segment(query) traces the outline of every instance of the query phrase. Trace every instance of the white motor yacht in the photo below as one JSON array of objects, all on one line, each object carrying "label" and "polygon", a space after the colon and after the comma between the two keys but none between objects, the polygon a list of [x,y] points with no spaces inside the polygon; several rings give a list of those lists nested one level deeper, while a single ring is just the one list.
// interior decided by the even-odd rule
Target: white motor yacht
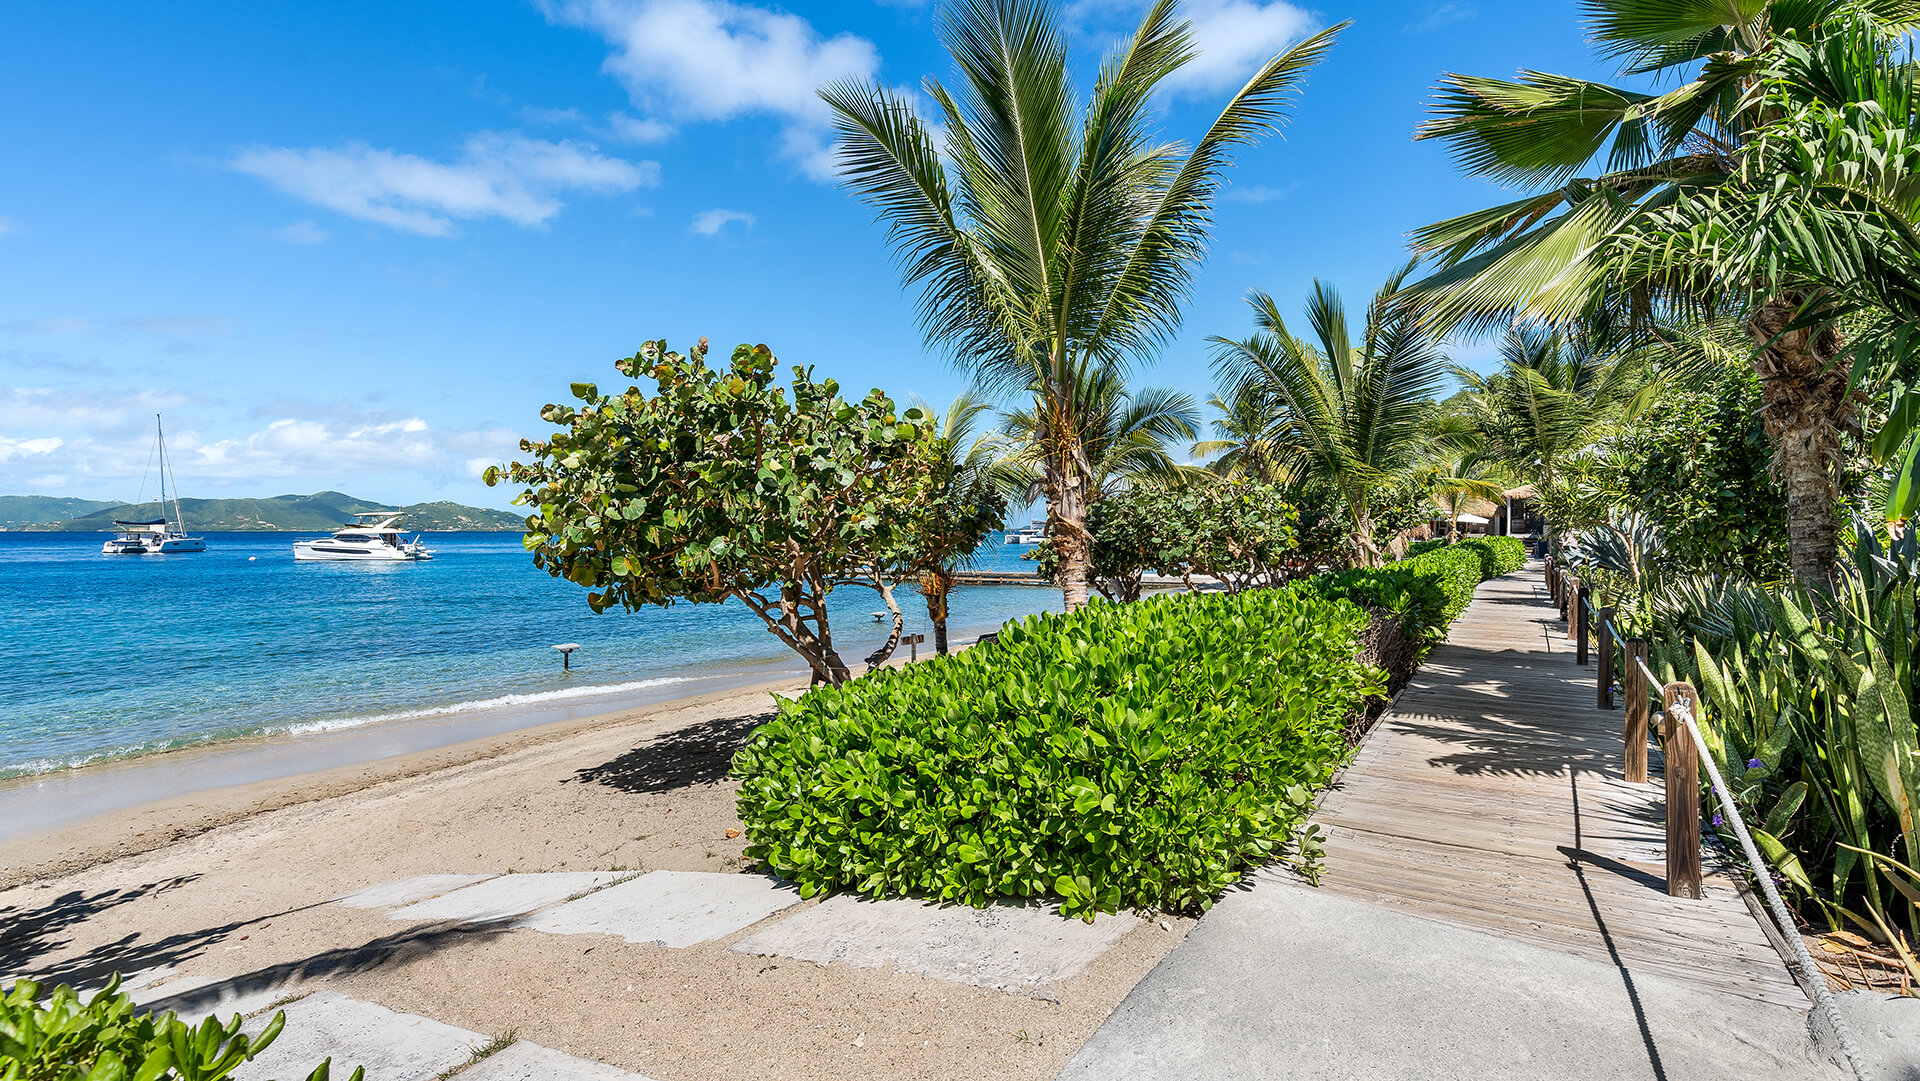
[{"label": "white motor yacht", "polygon": [[205,540],[187,535],[179,506],[176,482],[172,503],[172,519],[168,519],[168,485],[172,478],[171,461],[166,451],[160,417],[156,413],[156,438],[155,459],[158,463],[160,491],[157,506],[161,516],[151,520],[132,521],[114,520],[115,536],[102,544],[102,554],[163,554],[206,551]]},{"label": "white motor yacht", "polygon": [[1027,546],[1033,546],[1042,543],[1046,538],[1046,527],[1044,522],[1036,521],[1020,529],[1008,531],[1003,542],[1008,545]]},{"label": "white motor yacht", "polygon": [[429,560],[434,556],[417,534],[412,539],[404,538],[396,525],[403,515],[390,511],[355,514],[352,521],[325,538],[298,541],[292,546],[297,561],[365,561],[388,562]]}]

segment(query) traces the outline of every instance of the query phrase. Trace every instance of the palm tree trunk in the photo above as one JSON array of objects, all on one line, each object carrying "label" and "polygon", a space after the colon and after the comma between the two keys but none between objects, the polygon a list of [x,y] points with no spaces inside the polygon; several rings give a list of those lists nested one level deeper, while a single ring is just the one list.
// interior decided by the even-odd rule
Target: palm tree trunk
[{"label": "palm tree trunk", "polygon": [[1850,369],[1834,361],[1843,343],[1838,332],[1829,327],[1795,327],[1810,297],[1802,290],[1782,290],[1753,313],[1748,322],[1748,333],[1760,348],[1753,364],[1761,384],[1762,418],[1774,450],[1772,466],[1785,491],[1789,557],[1794,578],[1804,586],[1829,586],[1844,519],[1840,475],[1845,452],[1842,436],[1857,433],[1860,395],[1850,389]]},{"label": "palm tree trunk", "polygon": [[930,622],[933,628],[936,654],[944,655],[949,652],[947,628],[948,600],[954,577],[943,569],[926,572],[920,583],[920,589],[926,601]]},{"label": "palm tree trunk", "polygon": [[1058,581],[1062,591],[1064,611],[1073,612],[1084,606],[1088,598],[1092,538],[1086,524],[1088,505],[1086,487],[1091,471],[1083,449],[1076,443],[1072,447],[1055,447],[1046,456],[1044,485],[1048,498],[1048,517],[1047,536],[1059,555]]}]

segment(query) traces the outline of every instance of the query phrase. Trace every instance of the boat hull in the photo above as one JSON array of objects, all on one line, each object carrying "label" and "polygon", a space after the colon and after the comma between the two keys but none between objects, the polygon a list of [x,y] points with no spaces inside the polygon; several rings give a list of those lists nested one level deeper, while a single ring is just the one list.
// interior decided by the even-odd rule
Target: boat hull
[{"label": "boat hull", "polygon": [[308,543],[295,543],[294,548],[294,558],[298,561],[358,562],[394,563],[429,560],[433,558],[431,552],[408,552],[392,549],[355,550],[351,549],[330,548]]}]

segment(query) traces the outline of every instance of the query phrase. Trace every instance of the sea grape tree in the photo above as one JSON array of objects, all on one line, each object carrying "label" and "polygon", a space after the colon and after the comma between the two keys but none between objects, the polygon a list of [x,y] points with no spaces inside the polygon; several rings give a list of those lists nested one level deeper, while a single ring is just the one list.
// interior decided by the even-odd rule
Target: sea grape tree
[{"label": "sea grape tree", "polygon": [[842,683],[850,674],[832,639],[826,599],[837,585],[874,587],[897,613],[885,568],[898,559],[913,509],[930,481],[924,444],[933,436],[919,409],[901,411],[878,389],[856,403],[843,399],[834,380],[816,381],[810,369],[795,367],[790,387],[776,384],[776,358],[765,345],[740,345],[724,370],[707,367],[705,338],[684,356],[653,340],[614,365],[623,376],[657,383],[651,396],[636,385],[609,395],[590,382],[571,385],[576,405],[548,404],[540,416],[560,429],[545,441],[521,441],[532,460],[486,471],[488,485],[505,479],[525,487],[515,502],[534,508],[523,542],[546,572],[587,588],[592,609],[738,601],[807,662],[817,681]]}]

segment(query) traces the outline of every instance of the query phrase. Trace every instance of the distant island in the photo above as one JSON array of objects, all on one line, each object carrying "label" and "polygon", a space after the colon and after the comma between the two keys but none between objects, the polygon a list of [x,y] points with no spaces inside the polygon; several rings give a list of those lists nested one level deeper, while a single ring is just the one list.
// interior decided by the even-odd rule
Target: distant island
[{"label": "distant island", "polygon": [[[305,495],[286,495],[263,498],[204,499],[182,498],[178,503],[189,532],[257,531],[319,532],[336,528],[357,512],[396,511],[407,515],[403,525],[408,530],[445,531],[522,531],[525,515],[440,501],[398,506],[363,500],[334,491]],[[114,519],[138,520],[160,516],[156,503],[131,504],[63,497],[0,495],[0,527],[8,530],[85,532],[112,529]]]}]

